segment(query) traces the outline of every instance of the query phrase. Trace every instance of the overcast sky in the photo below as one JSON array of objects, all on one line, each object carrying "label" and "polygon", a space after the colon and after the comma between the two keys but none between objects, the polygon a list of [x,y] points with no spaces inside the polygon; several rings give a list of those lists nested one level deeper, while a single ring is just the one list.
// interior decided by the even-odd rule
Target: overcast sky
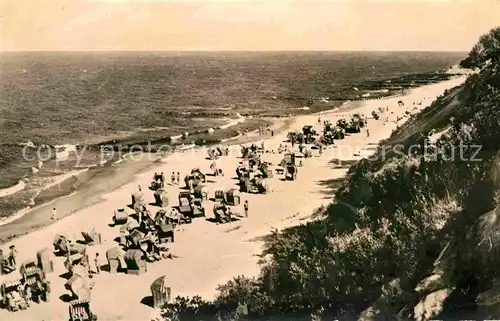
[{"label": "overcast sky", "polygon": [[251,1],[236,1],[108,0],[0,0],[0,38],[2,50],[437,50],[468,51],[481,35],[493,27],[500,26],[500,0],[419,0],[415,1],[401,0],[392,1],[346,0],[289,1],[283,0]]}]

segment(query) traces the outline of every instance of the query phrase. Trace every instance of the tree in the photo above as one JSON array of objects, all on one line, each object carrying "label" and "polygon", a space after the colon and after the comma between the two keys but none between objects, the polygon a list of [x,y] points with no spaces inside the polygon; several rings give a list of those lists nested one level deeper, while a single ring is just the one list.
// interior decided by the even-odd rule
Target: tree
[{"label": "tree", "polygon": [[489,63],[496,63],[500,62],[500,26],[491,30],[486,34],[482,35],[479,40],[474,46],[470,52],[467,58],[461,61],[460,66],[464,68],[472,69],[477,68],[481,69]]}]

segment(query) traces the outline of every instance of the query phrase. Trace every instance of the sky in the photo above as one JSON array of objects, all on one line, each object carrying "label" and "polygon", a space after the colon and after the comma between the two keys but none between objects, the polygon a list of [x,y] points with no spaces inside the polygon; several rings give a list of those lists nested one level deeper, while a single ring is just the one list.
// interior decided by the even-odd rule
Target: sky
[{"label": "sky", "polygon": [[139,0],[0,0],[0,45],[2,51],[47,50],[140,50],[163,51],[202,50],[392,50],[469,51],[481,35],[493,27],[500,26],[500,0],[412,0],[377,0],[304,0],[296,1],[278,0],[256,1],[240,0],[236,1],[210,0],[201,1]]}]

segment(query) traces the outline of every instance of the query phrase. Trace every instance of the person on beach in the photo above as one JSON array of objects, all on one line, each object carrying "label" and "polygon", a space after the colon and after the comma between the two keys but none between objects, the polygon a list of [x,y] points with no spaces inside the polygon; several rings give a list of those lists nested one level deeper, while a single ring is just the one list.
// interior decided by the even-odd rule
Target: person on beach
[{"label": "person on beach", "polygon": [[179,185],[180,183],[180,174],[178,171],[176,175],[177,184]]},{"label": "person on beach", "polygon": [[367,137],[370,137],[370,132],[368,128],[366,131]]},{"label": "person on beach", "polygon": [[16,259],[17,251],[15,247],[15,245],[11,245],[9,248],[8,262],[11,267],[15,268],[16,266]]},{"label": "person on beach", "polygon": [[172,172],[171,177],[171,181],[172,185],[175,185],[176,181],[175,172]]},{"label": "person on beach", "polygon": [[244,205],[244,207],[245,217],[248,218],[248,213],[249,207],[248,200],[245,200]]},{"label": "person on beach", "polygon": [[271,130],[271,136],[274,136],[274,130]]},{"label": "person on beach", "polygon": [[51,219],[54,221],[58,220],[57,219],[57,212],[55,206],[52,211],[52,215]]},{"label": "person on beach", "polygon": [[96,257],[95,255],[94,261],[96,269],[96,273],[99,274],[100,274],[99,256],[99,253],[96,253]]},{"label": "person on beach", "polygon": [[138,185],[138,191],[141,192],[142,192],[142,188],[141,185]]},{"label": "person on beach", "polygon": [[28,283],[25,283],[25,287],[24,288],[26,299],[29,301],[33,301],[32,293],[31,290],[31,286],[28,285]]}]

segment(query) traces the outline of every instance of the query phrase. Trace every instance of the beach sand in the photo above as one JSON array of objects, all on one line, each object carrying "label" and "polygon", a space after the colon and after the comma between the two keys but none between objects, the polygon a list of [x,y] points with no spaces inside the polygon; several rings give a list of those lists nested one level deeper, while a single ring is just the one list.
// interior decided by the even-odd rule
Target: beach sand
[{"label": "beach sand", "polygon": [[[175,257],[148,265],[148,272],[140,276],[102,272],[94,278],[95,287],[92,293],[91,309],[102,320],[144,321],[160,313],[140,301],[150,295],[150,284],[158,277],[166,275],[172,289],[172,295],[190,296],[199,295],[207,299],[214,298],[216,287],[238,275],[254,276],[260,272],[258,262],[263,244],[260,237],[269,234],[271,229],[279,229],[307,222],[316,208],[329,203],[333,200],[335,188],[340,185],[352,161],[367,155],[380,140],[387,138],[396,127],[395,121],[407,111],[415,111],[427,106],[446,89],[461,84],[466,77],[459,77],[451,80],[414,89],[408,95],[381,100],[366,100],[348,112],[341,110],[321,113],[321,119],[334,122],[354,112],[368,115],[369,138],[364,131],[335,142],[334,146],[326,148],[322,155],[303,160],[304,166],[300,167],[296,181],[282,181],[276,176],[269,181],[273,191],[266,195],[242,194],[242,199],[250,201],[249,217],[231,223],[217,225],[201,218],[194,220],[192,224],[183,226],[176,233],[175,243],[171,244],[170,251]],[[211,161],[204,159],[207,155],[205,150],[169,155],[152,170],[138,174],[131,182],[102,196],[104,201],[80,210],[48,226],[18,238],[6,244],[5,248],[14,243],[18,249],[18,262],[35,258],[37,251],[45,247],[51,248],[55,234],[62,232],[82,239],[80,232],[93,226],[102,234],[103,244],[94,247],[100,252],[101,265],[107,264],[104,252],[117,244],[112,240],[119,235],[119,227],[109,227],[115,209],[124,207],[131,202],[131,193],[137,191],[137,186],[141,184],[147,202],[154,202],[153,192],[147,189],[154,172],[164,172],[168,182],[172,171],[180,172],[182,177],[193,168],[200,167],[202,172],[208,172]],[[68,303],[61,301],[60,296],[70,293],[63,287],[67,280],[59,276],[66,272],[62,258],[54,258],[55,272],[48,275],[52,291],[49,303],[33,304],[28,310],[12,313],[0,309],[0,320],[68,320]],[[236,187],[235,170],[238,164],[239,148],[233,148],[229,156],[223,156],[216,162],[226,175],[222,177],[206,177],[215,182],[207,184],[212,193],[217,188]],[[319,132],[323,127],[317,124],[318,115],[294,117],[290,130],[300,129],[305,125],[314,125]],[[265,139],[266,149],[275,149],[286,138],[287,130]],[[371,112],[381,106],[389,106],[389,122],[371,119]],[[177,206],[178,187],[167,185],[170,203]],[[284,155],[263,154],[263,159],[277,165]],[[212,217],[213,202],[205,201],[207,218]],[[0,276],[0,281],[19,278],[18,272]],[[158,208],[149,205],[150,212],[155,213]],[[423,101],[421,106],[412,105],[414,101]],[[399,99],[405,102],[405,107],[398,106]],[[241,206],[234,210],[243,213]]]}]

